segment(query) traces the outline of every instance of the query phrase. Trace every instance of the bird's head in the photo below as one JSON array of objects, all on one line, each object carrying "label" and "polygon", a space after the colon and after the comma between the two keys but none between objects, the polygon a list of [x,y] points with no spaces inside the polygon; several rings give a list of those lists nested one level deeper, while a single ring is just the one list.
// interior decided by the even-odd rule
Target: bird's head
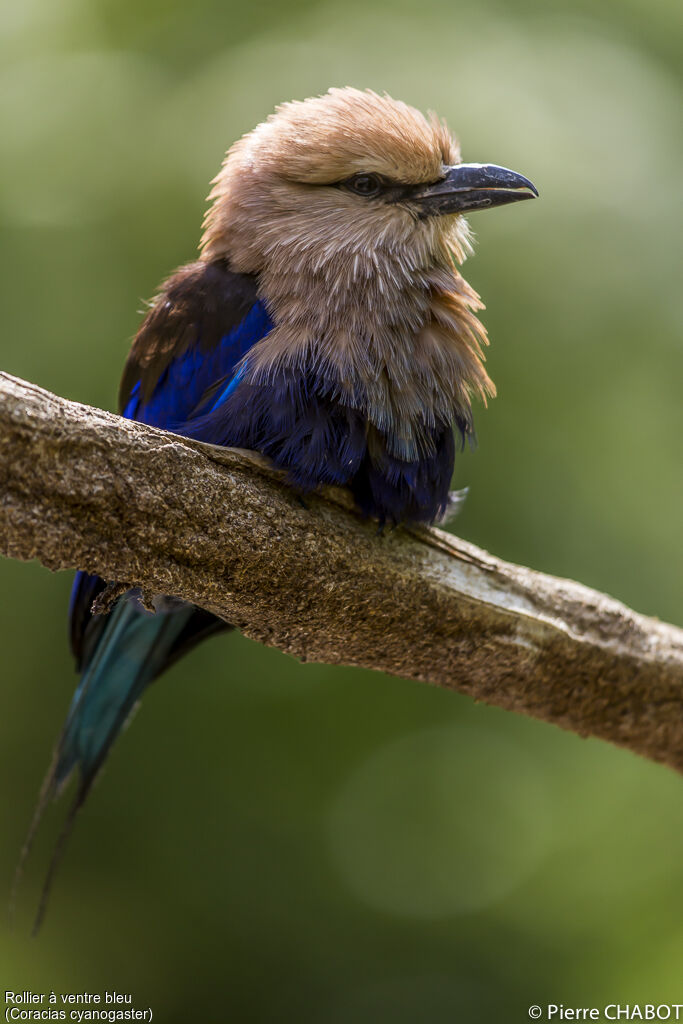
[{"label": "bird's head", "polygon": [[498,166],[461,163],[459,145],[435,114],[427,118],[413,107],[370,91],[334,88],[321,97],[283,104],[265,121],[231,147],[214,185],[202,242],[205,258],[227,257],[236,270],[259,273],[279,268],[316,273],[340,262],[354,261],[359,277],[376,256],[413,272],[449,253],[461,262],[468,250],[468,229],[462,213],[533,197],[536,189],[526,177]]},{"label": "bird's head", "polygon": [[301,102],[287,103],[230,148],[214,184],[202,242],[203,260],[228,259],[232,270],[254,274],[275,326],[244,359],[249,382],[259,385],[285,372],[300,376],[316,368],[327,390],[345,404],[360,410],[394,455],[409,461],[433,449],[433,425],[457,420],[464,435],[471,432],[470,399],[475,394],[485,400],[496,391],[482,364],[486,333],[475,314],[482,302],[454,268],[469,251],[469,233],[464,212],[530,198],[537,193],[529,180],[496,165],[462,164],[458,144],[435,114],[427,118],[414,108],[373,92],[344,88]]}]

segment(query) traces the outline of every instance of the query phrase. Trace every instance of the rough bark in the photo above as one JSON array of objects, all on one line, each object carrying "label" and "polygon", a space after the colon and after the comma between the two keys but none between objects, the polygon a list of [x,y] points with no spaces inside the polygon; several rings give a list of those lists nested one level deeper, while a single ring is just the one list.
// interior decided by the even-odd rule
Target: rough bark
[{"label": "rough bark", "polygon": [[585,736],[597,736],[683,771],[683,631],[633,612],[615,600],[578,584],[507,563],[437,529],[396,530],[378,537],[376,525],[355,515],[344,492],[330,491],[308,498],[305,506],[266,463],[254,454],[204,445],[66,400],[0,373],[0,548],[9,558],[37,559],[52,570],[80,568],[157,593],[174,595],[196,603],[238,626],[246,634],[304,660],[364,666],[457,690],[494,705],[542,719]]}]

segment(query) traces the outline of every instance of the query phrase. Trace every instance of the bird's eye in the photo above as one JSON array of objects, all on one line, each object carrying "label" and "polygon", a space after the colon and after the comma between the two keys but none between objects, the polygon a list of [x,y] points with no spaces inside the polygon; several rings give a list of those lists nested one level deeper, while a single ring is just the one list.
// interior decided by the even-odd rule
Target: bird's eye
[{"label": "bird's eye", "polygon": [[372,174],[361,173],[355,175],[346,181],[346,185],[350,190],[359,195],[366,197],[372,197],[378,195],[381,189],[382,185],[381,179],[376,175]]}]

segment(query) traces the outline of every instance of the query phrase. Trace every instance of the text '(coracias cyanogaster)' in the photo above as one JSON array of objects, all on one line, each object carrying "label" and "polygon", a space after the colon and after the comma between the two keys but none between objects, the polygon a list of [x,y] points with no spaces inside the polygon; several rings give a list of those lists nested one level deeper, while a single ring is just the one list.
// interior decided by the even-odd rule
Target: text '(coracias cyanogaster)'
[{"label": "text '(coracias cyanogaster)'", "polygon": [[[497,165],[462,163],[458,144],[441,120],[375,92],[344,88],[301,102],[287,103],[232,146],[214,183],[197,261],[180,268],[161,286],[133,342],[120,387],[119,410],[126,417],[210,443],[257,450],[286,472],[289,482],[302,496],[325,483],[349,488],[361,513],[385,524],[438,521],[447,509],[456,448],[473,436],[471,401],[496,393],[482,363],[486,332],[476,315],[481,300],[456,269],[472,248],[465,213],[531,198],[538,193],[527,177]],[[71,645],[81,677],[46,780],[28,849],[41,809],[77,768],[78,788],[63,836],[68,831],[115,739],[148,685],[199,641],[230,626],[196,606],[160,596],[155,614],[144,608],[135,589],[119,597],[107,613],[93,614],[93,603],[106,587],[102,578],[79,571],[74,582],[70,610]],[[56,856],[51,866],[38,915],[42,915]]]}]

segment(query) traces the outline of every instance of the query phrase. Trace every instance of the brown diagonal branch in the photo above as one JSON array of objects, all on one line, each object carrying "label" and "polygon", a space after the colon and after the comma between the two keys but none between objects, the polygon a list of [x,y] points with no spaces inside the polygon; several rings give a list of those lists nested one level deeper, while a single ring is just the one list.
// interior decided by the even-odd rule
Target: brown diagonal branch
[{"label": "brown diagonal branch", "polygon": [[344,492],[327,492],[302,504],[267,463],[250,453],[206,446],[69,401],[0,373],[0,481],[2,489],[0,548],[8,557],[39,560],[50,569],[86,569],[112,579],[190,600],[234,623],[249,636],[306,660],[364,666],[450,688],[496,705],[551,722],[582,735],[598,736],[683,771],[683,631],[633,612],[616,601],[579,584],[509,564],[439,530],[397,530],[379,538],[375,526],[354,515]]}]

